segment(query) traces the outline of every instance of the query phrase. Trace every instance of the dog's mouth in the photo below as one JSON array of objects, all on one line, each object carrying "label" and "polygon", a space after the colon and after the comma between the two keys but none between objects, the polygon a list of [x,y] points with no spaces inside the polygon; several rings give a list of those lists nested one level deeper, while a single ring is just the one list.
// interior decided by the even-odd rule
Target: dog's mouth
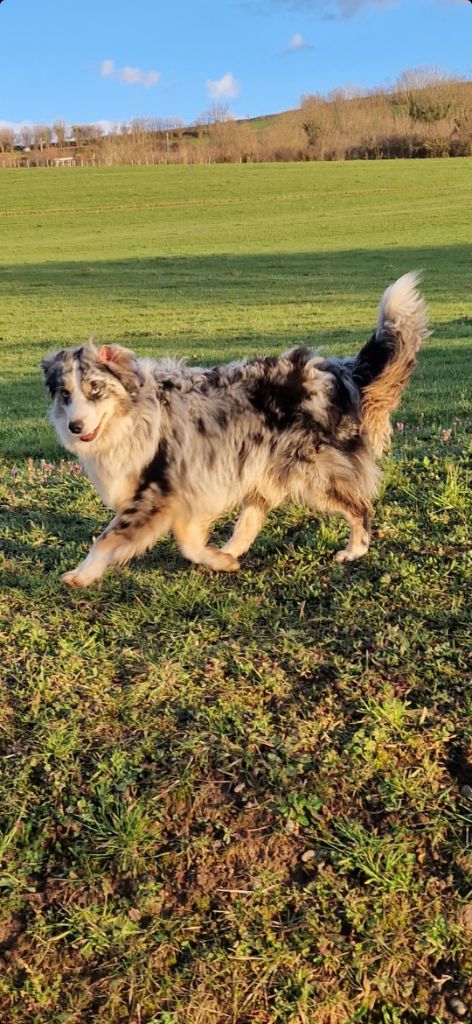
[{"label": "dog's mouth", "polygon": [[80,435],[80,440],[87,443],[91,442],[96,438],[100,428],[100,422],[95,430],[87,434]]}]

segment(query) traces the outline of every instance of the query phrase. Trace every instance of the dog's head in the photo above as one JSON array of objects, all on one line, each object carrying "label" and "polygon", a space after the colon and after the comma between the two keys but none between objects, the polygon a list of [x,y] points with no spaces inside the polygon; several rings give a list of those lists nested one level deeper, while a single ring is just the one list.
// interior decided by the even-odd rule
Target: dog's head
[{"label": "dog's head", "polygon": [[96,447],[113,419],[125,416],[138,396],[142,378],[137,359],[133,352],[116,345],[106,345],[97,349],[90,341],[79,348],[63,350],[42,360],[42,368],[46,385],[53,399],[51,418],[62,442],[67,449],[83,455],[89,446]]}]

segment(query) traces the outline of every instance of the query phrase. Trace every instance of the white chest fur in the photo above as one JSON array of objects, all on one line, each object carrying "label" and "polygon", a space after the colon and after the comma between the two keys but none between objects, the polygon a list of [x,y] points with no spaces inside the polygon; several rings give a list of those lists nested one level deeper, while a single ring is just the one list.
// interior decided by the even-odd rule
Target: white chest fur
[{"label": "white chest fur", "polygon": [[113,466],[105,464],[100,460],[90,460],[82,459],[83,465],[86,472],[105,505],[115,511],[119,510],[130,501],[135,492],[138,480],[138,474],[132,471],[127,473],[124,466]]}]

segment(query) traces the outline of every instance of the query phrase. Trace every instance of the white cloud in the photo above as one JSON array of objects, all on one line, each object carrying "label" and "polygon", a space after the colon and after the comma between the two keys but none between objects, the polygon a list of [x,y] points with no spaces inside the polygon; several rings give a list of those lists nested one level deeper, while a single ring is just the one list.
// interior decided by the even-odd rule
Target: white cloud
[{"label": "white cloud", "polygon": [[325,17],[333,17],[348,18],[352,17],[365,7],[371,7],[385,9],[394,7],[398,5],[398,0],[334,0],[334,2],[327,2],[325,0],[302,0],[303,6],[314,7],[315,10],[319,10]]},{"label": "white cloud", "polygon": [[287,52],[292,53],[302,49],[310,49],[311,47],[301,34],[297,33],[293,35],[287,48]]},{"label": "white cloud", "polygon": [[337,0],[337,5],[341,16],[347,18],[357,13],[358,10],[365,6],[373,6],[379,8],[386,8],[396,6],[396,3],[391,0]]},{"label": "white cloud", "polygon": [[137,84],[149,88],[156,84],[159,81],[160,73],[155,71],[144,72],[140,70],[142,69],[125,66],[120,73],[120,79],[125,83],[129,85],[133,85]]},{"label": "white cloud", "polygon": [[27,121],[17,122],[13,122],[5,120],[0,120],[0,130],[5,129],[12,130],[16,136],[24,129],[32,129],[34,125],[40,122]]},{"label": "white cloud", "polygon": [[102,61],[100,68],[101,77],[106,78],[112,78],[126,85],[138,85],[146,88],[150,88],[157,84],[161,77],[160,73],[154,70],[148,71],[144,71],[139,68],[135,68],[128,66],[121,68],[116,68],[113,60],[107,59]]},{"label": "white cloud", "polygon": [[206,85],[209,95],[212,99],[233,99],[238,97],[239,93],[239,83],[234,77],[232,73],[228,72],[219,80],[206,80]]},{"label": "white cloud", "polygon": [[112,76],[114,73],[114,60],[103,60],[101,64],[101,70],[100,72],[102,77],[106,78]]},{"label": "white cloud", "polygon": [[336,20],[339,18],[349,18],[353,16],[363,8],[370,7],[381,9],[386,9],[398,6],[400,0],[271,0],[272,3],[276,2],[280,5],[295,10],[302,10],[309,11],[320,16],[324,20]]},{"label": "white cloud", "polygon": [[[245,0],[244,6],[249,10],[261,13],[267,13],[274,4],[296,11],[302,10],[318,15],[323,21],[335,21],[341,19],[348,19],[354,16],[363,9],[369,9],[385,10],[398,8],[403,0],[263,0],[262,5],[259,0]],[[429,0],[437,6],[466,6],[468,0]]]},{"label": "white cloud", "polygon": [[108,134],[112,132],[118,131],[120,126],[117,122],[106,119],[100,119],[93,122],[97,127],[101,129],[104,134]]}]

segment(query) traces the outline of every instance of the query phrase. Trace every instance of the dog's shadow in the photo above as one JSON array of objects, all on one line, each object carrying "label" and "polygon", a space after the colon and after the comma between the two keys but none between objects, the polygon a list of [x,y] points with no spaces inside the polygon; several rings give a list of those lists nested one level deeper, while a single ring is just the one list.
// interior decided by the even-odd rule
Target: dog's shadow
[{"label": "dog's shadow", "polygon": [[[19,588],[31,595],[51,589],[51,581],[55,579],[62,593],[77,596],[82,591],[72,591],[60,583],[60,575],[85,557],[93,542],[109,522],[110,516],[101,518],[81,512],[74,516],[49,505],[28,509],[19,508],[4,502],[0,508],[0,532],[3,563],[0,569],[0,582],[5,589]],[[96,594],[106,591],[111,580],[116,599],[127,600],[139,598],[145,602],[155,595],[155,573],[163,580],[172,580],[192,571],[208,576],[210,572],[199,566],[194,566],[182,556],[172,536],[168,535],[160,539],[150,551],[132,561],[123,569],[118,567],[112,568],[98,588],[92,588]],[[154,586],[143,579],[143,570],[153,575]]]},{"label": "dog's shadow", "polygon": [[[375,560],[375,547],[367,558],[342,566],[335,565],[332,559],[337,546],[343,546],[343,540],[331,534],[324,536],[317,518],[296,515],[287,522],[275,513],[243,560],[238,574],[213,573],[204,567],[193,565],[184,558],[171,535],[164,537],[147,553],[131,561],[125,568],[112,568],[98,586],[84,591],[72,591],[61,583],[61,575],[84,558],[95,538],[109,521],[109,515],[103,509],[103,515],[62,510],[50,499],[42,507],[21,508],[5,503],[0,507],[0,526],[3,560],[0,570],[1,583],[5,590],[20,590],[29,597],[47,599],[54,591],[62,605],[74,605],[87,594],[92,597],[91,606],[97,609],[109,605],[141,603],[145,607],[154,606],[159,588],[169,591],[168,600],[177,600],[182,607],[182,617],[191,619],[219,617],[219,605],[228,601],[231,594],[236,602],[252,595],[255,587],[258,592],[270,589],[280,610],[297,625],[301,598],[299,572],[291,570],[292,562],[296,567],[306,550],[313,566],[313,578],[309,580],[307,604],[316,603],[316,582],[319,576],[330,577],[330,584],[323,592],[323,600],[333,615],[337,614],[335,597],[341,578],[344,590],[361,579],[375,588],[384,570],[383,562]],[[219,547],[229,538],[234,520],[226,517],[215,524],[210,541]],[[399,543],[393,546],[399,554],[403,546]],[[261,629],[264,624],[262,611]]]}]

